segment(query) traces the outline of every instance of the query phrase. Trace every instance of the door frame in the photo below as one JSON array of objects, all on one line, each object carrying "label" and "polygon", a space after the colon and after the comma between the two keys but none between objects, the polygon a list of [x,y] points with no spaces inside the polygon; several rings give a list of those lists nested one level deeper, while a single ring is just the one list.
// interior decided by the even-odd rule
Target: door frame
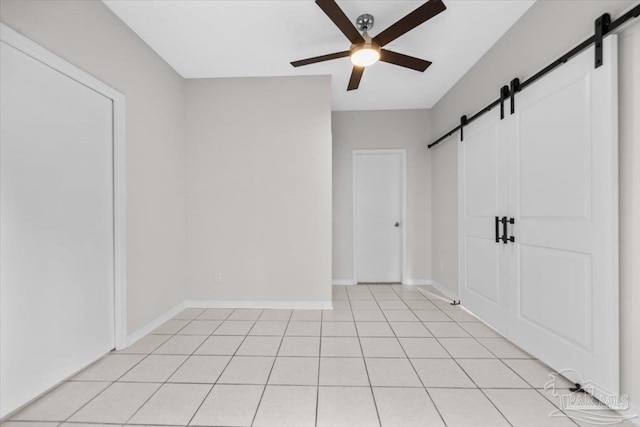
[{"label": "door frame", "polygon": [[407,246],[406,248],[407,223],[407,149],[354,149],[352,152],[352,261],[353,283],[358,285],[357,258],[357,195],[356,191],[357,187],[357,160],[359,156],[375,154],[389,155],[390,154],[400,154],[401,158],[401,180],[402,184],[401,195],[402,228],[401,239],[401,283],[406,285],[408,280],[407,267]]},{"label": "door frame", "polygon": [[119,350],[125,348],[127,344],[127,305],[126,224],[126,130],[125,126],[126,112],[126,99],[124,95],[91,75],[70,63],[4,24],[0,23],[0,40],[36,60],[104,96],[112,100],[113,104],[113,169],[114,245],[114,314],[115,348]]}]

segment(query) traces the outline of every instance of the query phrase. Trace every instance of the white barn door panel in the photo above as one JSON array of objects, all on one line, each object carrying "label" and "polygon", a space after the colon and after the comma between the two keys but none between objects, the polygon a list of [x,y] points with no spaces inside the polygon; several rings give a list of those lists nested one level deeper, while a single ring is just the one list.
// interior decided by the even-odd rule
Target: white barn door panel
[{"label": "white barn door panel", "polygon": [[[517,245],[510,246],[511,253],[509,282],[513,288],[510,305],[516,309],[514,342],[556,369],[572,368],[585,378],[615,393],[619,393],[618,270],[618,197],[617,80],[617,43],[614,35],[605,40],[603,66],[594,69],[594,48],[587,50],[516,96],[515,134],[509,146],[509,213],[515,220],[514,228]],[[583,382],[582,378],[575,376],[573,382]]]},{"label": "white barn door panel", "polygon": [[[567,371],[566,375],[575,382],[589,380],[610,392],[619,393],[618,269],[617,94],[617,47],[615,35],[604,40],[604,65],[594,69],[594,49],[590,48],[517,94],[515,99],[516,113],[501,120],[497,113],[489,113],[465,128],[459,152],[460,218],[460,292],[462,303],[522,348],[557,370],[573,369],[582,376]],[[492,243],[495,216],[513,218],[514,224],[508,224],[506,237],[514,237],[514,241]],[[504,234],[500,223],[499,234]]]},{"label": "white barn door panel", "polygon": [[460,272],[461,293],[464,297],[465,303],[475,308],[475,313],[492,325],[501,325],[501,332],[506,333],[508,301],[507,290],[507,266],[505,256],[505,245],[496,243],[495,216],[506,215],[507,209],[507,186],[505,180],[500,178],[500,173],[505,169],[507,139],[505,134],[506,128],[504,121],[497,121],[490,115],[485,115],[464,130],[464,140],[459,149],[460,193],[461,200],[459,216],[460,222],[459,242],[461,267]]},{"label": "white barn door panel", "polygon": [[0,42],[0,136],[1,252],[0,297],[0,416],[4,416],[110,351],[115,346],[114,281],[113,101],[4,42]]}]

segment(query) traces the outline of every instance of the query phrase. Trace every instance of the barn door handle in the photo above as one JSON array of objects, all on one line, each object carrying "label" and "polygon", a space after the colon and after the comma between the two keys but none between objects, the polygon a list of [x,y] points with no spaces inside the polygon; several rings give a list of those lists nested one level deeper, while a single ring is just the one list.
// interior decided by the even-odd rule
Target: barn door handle
[{"label": "barn door handle", "polygon": [[515,238],[512,234],[510,237],[507,237],[508,231],[508,224],[515,224],[515,219],[513,218],[508,218],[505,216],[506,217],[502,217],[500,221],[502,222],[503,228],[503,233],[501,237],[502,243],[506,244],[509,242],[515,242]]},{"label": "barn door handle", "polygon": [[[512,233],[512,235],[507,239],[511,242],[515,242],[515,238]],[[513,218],[509,218],[508,222],[513,225],[514,223],[515,225],[515,219]],[[512,228],[513,230],[513,227]]]},{"label": "barn door handle", "polygon": [[495,218],[495,241],[497,244],[500,240],[499,232],[500,226],[500,219],[497,215]]},{"label": "barn door handle", "polygon": [[505,244],[507,244],[509,240],[507,237],[508,230],[507,229],[507,224],[508,222],[507,217],[502,217],[501,220],[503,227],[503,232],[501,238],[502,242]]}]

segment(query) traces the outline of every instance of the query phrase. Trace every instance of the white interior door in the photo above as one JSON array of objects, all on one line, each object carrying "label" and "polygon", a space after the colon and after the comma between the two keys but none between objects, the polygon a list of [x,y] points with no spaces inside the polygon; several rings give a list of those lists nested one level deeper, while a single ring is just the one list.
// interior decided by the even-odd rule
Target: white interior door
[{"label": "white interior door", "polygon": [[0,46],[0,173],[1,210],[0,215],[0,301],[0,417],[14,410],[114,348],[113,121],[113,101],[2,42]]},{"label": "white interior door", "polygon": [[582,375],[571,378],[575,383],[589,380],[613,393],[619,393],[618,271],[618,162],[617,115],[617,50],[616,37],[607,37],[604,46],[604,65],[594,69],[594,49],[590,48],[518,95],[514,134],[509,149],[510,214],[516,219],[514,230],[518,244],[509,246],[511,254],[509,282],[513,288],[510,305],[515,309],[514,325],[518,332],[512,338],[516,343],[556,369],[574,369]]},{"label": "white interior door", "polygon": [[508,265],[505,257],[506,245],[497,239],[502,231],[502,225],[496,222],[496,218],[507,214],[507,183],[502,175],[506,165],[506,148],[509,143],[508,136],[509,125],[504,121],[496,120],[492,113],[481,117],[464,129],[464,139],[459,146],[459,195],[461,199],[459,217],[460,293],[464,298],[465,305],[474,308],[476,314],[490,324],[499,326],[500,331],[506,335],[509,324],[508,319]]},{"label": "white interior door", "polygon": [[355,150],[353,156],[354,190],[354,272],[356,281],[360,283],[401,283],[403,270],[404,186],[406,155],[405,150]]},{"label": "white interior door", "polygon": [[[604,66],[594,69],[594,48],[587,50],[516,95],[516,113],[502,119],[492,111],[465,128],[465,139],[460,143],[459,192],[460,293],[462,303],[516,344],[574,381],[594,385],[596,394],[619,394],[618,237],[617,47],[615,36],[609,36],[604,43]],[[515,242],[495,241],[495,216],[513,218],[515,224],[508,224],[506,237],[514,236]],[[500,223],[499,236],[505,232]]]}]

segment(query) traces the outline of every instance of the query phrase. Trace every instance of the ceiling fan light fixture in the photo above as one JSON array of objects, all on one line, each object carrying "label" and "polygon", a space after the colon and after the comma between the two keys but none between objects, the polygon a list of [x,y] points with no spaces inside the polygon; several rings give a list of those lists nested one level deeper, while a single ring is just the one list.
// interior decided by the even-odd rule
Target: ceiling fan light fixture
[{"label": "ceiling fan light fixture", "polygon": [[352,52],[350,57],[351,61],[355,66],[366,67],[374,64],[379,60],[380,56],[379,50],[371,48],[362,48]]},{"label": "ceiling fan light fixture", "polygon": [[363,44],[355,46],[351,49],[350,59],[354,66],[365,67],[375,64],[380,58],[380,48],[371,42],[371,38],[365,37],[366,42]]}]

